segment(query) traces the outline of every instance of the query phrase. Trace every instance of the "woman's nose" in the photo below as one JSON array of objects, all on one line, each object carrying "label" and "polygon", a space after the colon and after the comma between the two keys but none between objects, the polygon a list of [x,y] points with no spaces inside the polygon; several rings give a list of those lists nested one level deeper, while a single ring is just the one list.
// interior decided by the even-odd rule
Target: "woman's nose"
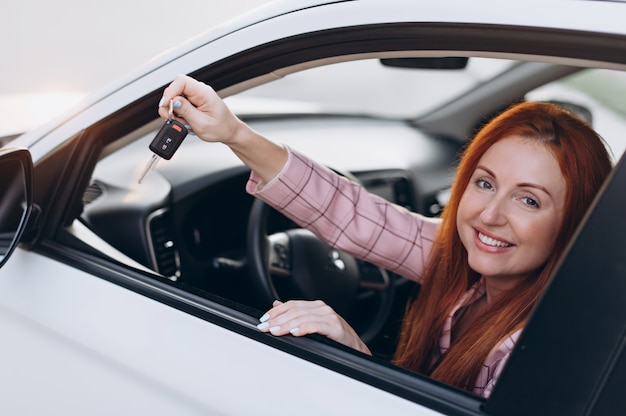
[{"label": "woman's nose", "polygon": [[485,206],[480,215],[480,218],[483,223],[491,225],[502,225],[506,223],[505,202],[502,198],[494,197],[489,200],[489,201]]}]

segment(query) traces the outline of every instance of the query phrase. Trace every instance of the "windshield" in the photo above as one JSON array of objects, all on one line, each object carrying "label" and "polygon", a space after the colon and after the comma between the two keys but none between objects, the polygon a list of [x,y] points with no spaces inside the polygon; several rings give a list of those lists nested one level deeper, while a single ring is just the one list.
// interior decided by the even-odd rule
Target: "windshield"
[{"label": "windshield", "polygon": [[394,118],[415,118],[441,105],[510,68],[517,61],[485,58],[471,58],[465,68],[444,70],[438,69],[421,69],[392,67],[383,65],[378,58],[345,62],[322,66],[294,73],[276,81],[253,88],[237,96],[227,98],[238,111],[245,113],[245,102],[265,100],[268,112],[280,111],[282,102],[285,106],[286,112],[311,111],[351,114],[362,114]]},{"label": "windshield", "polygon": [[[330,64],[293,73],[276,80],[225,99],[239,115],[318,113],[366,115],[411,120],[454,101],[479,85],[487,83],[520,62],[513,60],[472,57],[464,68],[451,70],[402,68],[386,66],[377,59],[367,59]],[[554,101],[575,104],[590,112],[592,125],[606,140],[616,161],[626,148],[622,133],[626,128],[626,105],[623,98],[626,93],[626,75],[620,71],[599,69],[585,69],[574,74],[548,83],[527,93],[524,97],[528,100]]]}]

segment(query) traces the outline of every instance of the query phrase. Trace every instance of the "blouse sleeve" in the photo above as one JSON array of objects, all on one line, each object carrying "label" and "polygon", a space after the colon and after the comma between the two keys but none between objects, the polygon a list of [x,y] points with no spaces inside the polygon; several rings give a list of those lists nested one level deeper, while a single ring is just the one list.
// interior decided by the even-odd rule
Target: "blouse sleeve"
[{"label": "blouse sleeve", "polygon": [[409,211],[368,192],[361,186],[314,162],[305,156],[289,149],[289,159],[281,172],[271,181],[261,187],[258,176],[252,172],[246,187],[247,191],[270,205],[302,227],[309,229],[332,246],[412,280],[421,282],[425,263],[432,248],[432,244],[440,219],[431,219]]}]

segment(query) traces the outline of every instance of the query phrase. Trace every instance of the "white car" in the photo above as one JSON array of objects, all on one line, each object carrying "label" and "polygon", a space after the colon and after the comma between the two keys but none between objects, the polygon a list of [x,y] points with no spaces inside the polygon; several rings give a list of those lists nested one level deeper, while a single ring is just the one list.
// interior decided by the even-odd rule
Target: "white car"
[{"label": "white car", "polygon": [[[218,27],[150,61],[141,70],[87,98],[76,110],[16,139],[0,149],[2,252],[0,283],[0,414],[7,415],[320,415],[625,415],[626,241],[626,167],[618,162],[626,144],[626,3],[596,1],[542,1],[288,0],[275,2]],[[244,192],[248,171],[225,147],[188,136],[171,160],[161,162],[139,185],[138,177],[150,157],[149,144],[162,122],[156,111],[163,90],[178,73],[188,74],[213,86],[241,118],[268,137],[296,148],[364,184],[370,190],[422,214],[437,216],[445,204],[456,157],[477,126],[512,103],[523,100],[551,100],[589,119],[612,147],[616,168],[562,261],[491,396],[486,400],[392,365],[389,361],[406,301],[418,287],[401,277],[362,263],[350,277],[327,267],[336,254],[317,244],[299,251],[292,224]],[[359,332],[375,355],[368,357],[320,337],[274,337],[256,330],[259,318],[275,298],[322,298],[342,313]],[[286,236],[291,246],[280,246]]]}]

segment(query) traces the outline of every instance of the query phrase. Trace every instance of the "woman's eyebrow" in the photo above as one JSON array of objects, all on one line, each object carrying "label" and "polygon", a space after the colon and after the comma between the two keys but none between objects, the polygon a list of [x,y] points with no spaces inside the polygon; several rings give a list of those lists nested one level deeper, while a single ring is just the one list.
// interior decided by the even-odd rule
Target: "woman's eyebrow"
[{"label": "woman's eyebrow", "polygon": [[[537,189],[542,191],[547,194],[551,199],[553,197],[552,196],[548,189],[541,185],[533,183],[527,182],[523,182],[516,185],[518,187],[528,187]],[[482,165],[478,165],[476,169],[480,169],[484,171],[489,175],[496,179],[497,179],[497,175],[490,169]]]},{"label": "woman's eyebrow", "polygon": [[544,187],[540,185],[532,183],[521,183],[516,186],[523,187],[529,187],[541,190],[542,191],[547,194],[551,199],[552,197],[552,196],[548,190]]}]

